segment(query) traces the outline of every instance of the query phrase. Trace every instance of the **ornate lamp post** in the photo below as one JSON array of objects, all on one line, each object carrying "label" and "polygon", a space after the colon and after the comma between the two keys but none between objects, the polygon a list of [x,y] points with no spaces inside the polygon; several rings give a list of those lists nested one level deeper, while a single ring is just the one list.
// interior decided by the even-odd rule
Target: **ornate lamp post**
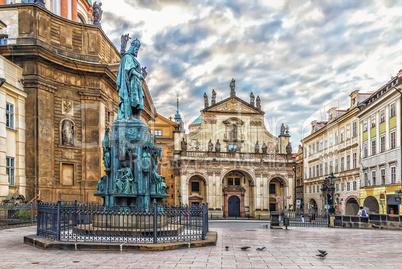
[{"label": "ornate lamp post", "polygon": [[331,200],[329,212],[330,214],[334,214],[335,213],[334,200],[334,189],[335,181],[336,177],[335,177],[332,172],[331,174],[328,178],[327,176],[328,184],[328,190],[331,191]]}]

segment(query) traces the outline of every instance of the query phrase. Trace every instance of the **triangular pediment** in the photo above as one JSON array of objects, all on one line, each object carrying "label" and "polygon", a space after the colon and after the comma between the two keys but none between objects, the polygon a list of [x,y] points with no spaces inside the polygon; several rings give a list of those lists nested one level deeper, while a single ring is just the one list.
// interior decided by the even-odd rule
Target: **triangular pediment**
[{"label": "triangular pediment", "polygon": [[216,104],[206,108],[202,111],[207,112],[232,113],[233,113],[240,114],[238,113],[247,114],[258,114],[263,116],[264,112],[241,99],[236,96],[232,96]]}]

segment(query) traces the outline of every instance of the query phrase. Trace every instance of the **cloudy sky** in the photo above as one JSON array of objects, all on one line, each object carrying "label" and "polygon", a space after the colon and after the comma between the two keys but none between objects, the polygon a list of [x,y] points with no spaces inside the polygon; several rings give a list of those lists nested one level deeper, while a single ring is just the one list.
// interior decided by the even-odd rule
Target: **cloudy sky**
[{"label": "cloudy sky", "polygon": [[204,91],[210,96],[213,88],[217,93],[217,102],[230,96],[229,84],[232,78],[236,78],[236,90],[239,97],[248,101],[250,92],[260,96],[265,114],[266,126],[271,133],[278,135],[281,122],[289,125],[294,152],[302,138],[309,134],[311,120],[326,120],[326,110],[335,106],[345,110],[349,104],[349,95],[352,91],[373,92],[384,84],[402,68],[402,4],[397,0],[282,0],[135,0],[103,0],[102,28],[120,51],[120,36],[128,32],[132,38],[138,38],[142,44],[138,57],[141,65],[147,67],[148,74],[147,81],[158,113],[167,117],[175,115],[176,93],[180,95],[180,110],[187,125],[198,117],[203,106]]}]

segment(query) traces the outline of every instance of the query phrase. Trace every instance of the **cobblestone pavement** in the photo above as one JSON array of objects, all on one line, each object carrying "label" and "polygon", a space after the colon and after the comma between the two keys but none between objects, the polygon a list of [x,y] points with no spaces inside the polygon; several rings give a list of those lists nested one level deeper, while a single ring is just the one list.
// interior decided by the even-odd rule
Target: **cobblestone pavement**
[{"label": "cobblestone pavement", "polygon": [[[35,234],[35,226],[28,227],[0,230],[0,268],[144,268],[148,269],[157,268],[259,268],[401,268],[402,242],[402,231],[343,229],[317,228],[290,228],[286,230],[274,230],[257,228],[251,224],[248,228],[210,228],[218,232],[218,239],[217,246],[200,248],[174,250],[161,252],[110,252],[41,250],[28,245],[23,244],[23,235]],[[318,248],[327,250],[329,254],[323,259],[316,256]],[[240,250],[241,246],[250,246],[250,250],[244,251]],[[266,246],[264,251],[257,251],[256,247]],[[230,246],[227,252],[225,246]]]}]

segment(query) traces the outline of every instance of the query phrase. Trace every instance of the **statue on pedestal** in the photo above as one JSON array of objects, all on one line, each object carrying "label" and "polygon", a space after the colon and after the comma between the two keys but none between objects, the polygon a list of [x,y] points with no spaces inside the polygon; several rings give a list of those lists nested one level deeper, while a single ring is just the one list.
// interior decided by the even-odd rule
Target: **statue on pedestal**
[{"label": "statue on pedestal", "polygon": [[213,144],[210,138],[210,141],[208,143],[208,152],[212,152],[213,150]]},{"label": "statue on pedestal", "polygon": [[181,149],[182,151],[186,151],[187,149],[187,143],[184,139],[184,137],[181,142]]},{"label": "statue on pedestal", "polygon": [[265,141],[262,146],[262,152],[263,154],[267,154],[267,144],[266,146]]},{"label": "statue on pedestal", "polygon": [[255,145],[255,153],[258,154],[259,152],[259,147],[258,140]]},{"label": "statue on pedestal", "polygon": [[215,151],[216,153],[220,153],[221,146],[220,145],[219,139],[218,139],[215,145]]},{"label": "statue on pedestal", "polygon": [[145,82],[144,78],[141,74],[141,68],[140,64],[136,59],[139,49],[141,45],[139,40],[135,39],[131,44],[129,50],[125,53],[121,59],[120,66],[119,66],[116,84],[117,84],[117,90],[119,93],[119,107],[118,111],[117,120],[127,120],[133,117],[139,120],[141,112],[144,108],[143,101],[144,95],[142,86],[142,82],[146,83]]}]

